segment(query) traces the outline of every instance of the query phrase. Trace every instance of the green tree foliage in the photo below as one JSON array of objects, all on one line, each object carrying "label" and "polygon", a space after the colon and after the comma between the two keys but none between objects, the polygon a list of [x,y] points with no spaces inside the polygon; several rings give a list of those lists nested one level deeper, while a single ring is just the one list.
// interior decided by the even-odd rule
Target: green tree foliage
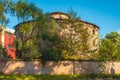
[{"label": "green tree foliage", "polygon": [[102,39],[100,45],[100,58],[104,60],[120,60],[120,34],[116,32],[112,32],[108,34],[105,36],[106,37]]},{"label": "green tree foliage", "polygon": [[0,0],[0,23],[3,24],[7,24],[9,20],[6,18],[5,14],[8,12],[10,4],[8,1],[9,0]]},{"label": "green tree foliage", "polygon": [[13,15],[13,17],[17,17],[18,20],[22,22],[29,20],[33,20],[38,18],[38,16],[39,18],[41,14],[42,16],[42,10],[40,8],[36,7],[36,5],[34,3],[30,2],[27,1],[29,0],[16,0],[18,1],[10,0],[0,0],[0,23],[4,25],[8,23],[9,21],[10,23],[10,19],[6,17],[6,14],[10,14],[11,18]]},{"label": "green tree foliage", "polygon": [[[30,20],[38,20],[39,17],[40,19],[43,14],[42,10],[37,7],[36,6],[34,3],[28,2],[28,0],[15,0],[17,1],[11,0],[0,0],[0,23],[3,25],[7,24],[9,22],[9,18],[6,17],[6,14],[9,14],[14,17],[18,17],[16,18],[21,22],[27,21]],[[35,56],[37,52],[38,53],[40,52],[36,49],[38,49],[38,45],[34,45],[37,43],[34,43],[34,40],[29,38],[34,38],[29,35],[34,35],[35,33],[34,34],[32,30],[36,28],[30,27],[34,25],[30,24],[26,24],[28,25],[22,25],[20,29],[21,34],[24,34],[19,37],[23,37],[21,36],[25,35],[24,38],[18,38],[17,39],[16,43],[17,47],[17,51],[18,51],[17,55],[19,56],[23,55],[23,52],[25,56],[22,56],[22,58],[34,58],[32,57],[37,58],[41,56],[37,55],[39,56]],[[29,54],[26,53],[30,53],[30,57]],[[19,53],[21,54],[18,54]]]},{"label": "green tree foliage", "polygon": [[65,43],[67,43],[68,47],[67,49],[69,50],[64,52],[69,52],[70,55],[69,56],[71,55],[74,56],[73,59],[76,59],[74,58],[79,59],[90,59],[87,57],[90,57],[91,53],[95,53],[96,50],[90,50],[90,44],[92,43],[89,43],[90,39],[94,38],[93,37],[93,35],[91,35],[90,36],[89,31],[87,27],[85,28],[83,28],[83,24],[80,20],[80,17],[77,16],[77,12],[75,12],[71,7],[68,11],[69,16],[70,14],[70,18],[69,22],[71,25],[69,29],[70,33],[69,37],[66,41],[65,39]]},{"label": "green tree foliage", "polygon": [[18,30],[20,35],[17,35],[16,47],[17,49],[17,57],[23,59],[30,59],[39,58],[40,56],[38,49],[38,45],[35,44],[36,40],[35,42],[35,35],[36,33],[31,30],[33,30],[33,26],[34,26],[33,22],[29,22],[31,23],[21,24],[19,29],[20,30]]},{"label": "green tree foliage", "polygon": [[60,42],[60,37],[58,35],[59,32],[58,29],[56,22],[53,20],[49,20],[46,25],[45,30],[42,34],[41,32],[42,36],[42,41],[41,52],[43,53],[42,58],[42,59],[49,60],[58,60],[62,59],[61,52],[60,44],[61,40]]},{"label": "green tree foliage", "polygon": [[0,43],[0,60],[4,60],[8,58],[7,54],[6,54],[5,50]]},{"label": "green tree foliage", "polygon": [[17,16],[17,18],[22,20],[25,21],[29,19],[36,19],[40,16],[39,15],[43,14],[41,12],[43,11],[34,5],[36,4],[30,3],[26,0],[18,0],[17,2],[13,2],[13,6],[10,8],[11,12],[12,15]]},{"label": "green tree foliage", "polygon": [[[26,0],[19,0],[15,1],[11,0],[0,0],[0,21],[1,23],[9,21],[6,17],[5,14],[9,14],[8,13],[12,16],[17,17],[17,19],[24,23],[17,26],[19,27],[15,27],[17,36],[16,46],[17,50],[17,57],[23,59],[41,59],[39,58],[46,60],[59,60],[66,56],[66,55],[71,56],[78,56],[79,59],[82,53],[83,54],[87,54],[89,50],[88,41],[90,37],[87,31],[87,28],[83,28],[82,25],[82,24],[79,20],[78,21],[79,17],[77,17],[77,12],[74,12],[72,8],[68,11],[68,13],[70,16],[70,20],[66,20],[64,25],[64,21],[63,23],[56,22],[55,20],[51,19],[48,13],[46,13],[44,14],[42,10],[37,7],[36,6],[35,4],[31,3],[30,3]],[[64,37],[66,38],[62,40],[59,35],[60,29],[63,25],[65,30],[67,27],[69,34],[66,35],[69,37]],[[66,26],[70,24],[69,28]],[[33,21],[28,21],[28,20],[32,20]],[[25,23],[23,22],[26,21]],[[66,24],[67,22],[67,25]]]},{"label": "green tree foliage", "polygon": [[77,12],[76,12],[71,8],[70,8],[67,13],[68,13],[69,16],[70,14],[70,18],[73,19],[79,19],[81,18],[77,16]]},{"label": "green tree foliage", "polygon": [[63,37],[60,45],[61,45],[62,50],[62,54],[65,59],[81,59],[84,57],[82,56],[87,56],[90,52],[91,50],[90,49],[89,42],[87,42],[91,39],[91,35],[89,33],[87,28],[83,28],[83,26],[82,22],[78,21],[80,20],[75,19],[73,21],[72,19],[68,20],[66,22],[66,20],[62,22],[61,21],[59,22],[58,20],[59,27],[61,27],[63,31],[64,30],[68,30],[64,32],[62,37]]},{"label": "green tree foliage", "polygon": [[56,22],[52,19],[50,18],[48,13],[44,14],[42,14],[42,15],[39,19],[25,23],[21,24],[20,26],[16,26],[19,28],[17,32],[16,30],[16,34],[19,34],[17,41],[17,52],[18,58],[25,59],[35,59],[52,60],[58,60],[62,59],[61,52],[60,47],[59,49],[60,40],[58,36],[58,28]]}]

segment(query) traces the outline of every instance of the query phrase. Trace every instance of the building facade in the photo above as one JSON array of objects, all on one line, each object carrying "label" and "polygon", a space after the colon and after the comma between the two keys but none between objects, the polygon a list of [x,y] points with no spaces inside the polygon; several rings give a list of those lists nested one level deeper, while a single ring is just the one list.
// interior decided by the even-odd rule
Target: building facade
[{"label": "building facade", "polygon": [[[87,31],[90,36],[91,36],[87,42],[89,43],[89,49],[93,51],[95,50],[97,53],[99,50],[99,37],[98,39],[99,31],[99,27],[96,25],[92,23],[87,22],[80,19],[75,20],[73,21],[69,21],[71,20],[69,15],[65,13],[59,12],[54,12],[50,14],[50,18],[56,21],[56,22],[59,27],[59,34],[57,34],[61,37],[60,38],[64,40],[65,39],[71,34],[71,31],[69,30],[73,29],[71,28],[72,26],[77,24],[78,26],[83,28],[87,28]],[[23,42],[31,40],[31,36],[30,38],[32,30],[27,31],[25,32],[24,30],[24,33],[22,32],[21,31],[23,27],[26,29],[27,29],[27,26],[24,25],[29,25],[29,23],[32,23],[32,25],[28,26],[32,28],[31,29],[33,28],[35,22],[33,19],[32,21],[24,22],[19,24],[15,26],[15,33],[17,37],[17,39],[18,39],[22,38],[20,39],[24,41]],[[78,34],[73,31],[74,32],[72,32],[74,36],[75,33],[76,37],[74,38],[78,39],[79,38]],[[74,29],[74,27],[72,28]],[[80,43],[79,41],[78,43]]]},{"label": "building facade", "polygon": [[5,52],[7,55],[8,56],[12,58],[13,59],[17,58],[16,57],[16,50],[15,45],[16,35],[14,34],[14,30],[8,28],[4,26],[0,26],[0,45],[4,48]]},{"label": "building facade", "polygon": [[91,50],[96,50],[98,53],[99,49],[99,37],[98,39],[99,35],[99,27],[96,25],[92,23],[84,21],[80,19],[79,19],[72,21],[68,21],[70,20],[70,16],[68,14],[60,12],[55,12],[51,13],[51,18],[53,18],[59,25],[59,23],[62,24],[66,24],[63,26],[66,26],[66,28],[62,28],[62,25],[61,28],[60,34],[62,37],[66,35],[66,36],[70,34],[71,26],[74,24],[78,24],[79,27],[86,28],[88,32],[89,36],[89,40],[88,41],[90,49]]}]

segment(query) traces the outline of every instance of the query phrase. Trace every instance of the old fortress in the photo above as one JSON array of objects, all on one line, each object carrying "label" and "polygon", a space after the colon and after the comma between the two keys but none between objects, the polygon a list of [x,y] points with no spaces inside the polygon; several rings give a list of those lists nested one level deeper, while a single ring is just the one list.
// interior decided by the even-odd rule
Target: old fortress
[{"label": "old fortress", "polygon": [[[98,37],[99,31],[99,27],[97,25],[84,21],[83,21],[79,19],[80,20],[75,21],[74,24],[75,22],[78,23],[82,23],[82,27],[85,28],[86,28],[88,29],[88,33],[92,36],[94,37],[91,37],[90,42],[91,49],[92,48],[99,48],[97,47],[99,46],[96,47],[97,44],[98,46]],[[51,13],[51,18],[55,19],[57,22],[60,22],[64,24],[64,22],[70,19],[70,16],[67,14],[60,12],[55,12]],[[74,23],[71,22],[70,24],[66,24],[67,27],[68,25],[68,28]],[[63,33],[63,34],[67,32],[65,28],[63,31],[63,28],[61,33]]]},{"label": "old fortress", "polygon": [[[12,45],[17,38],[17,36],[18,38],[20,34],[18,33],[16,29],[20,29],[18,28],[20,27],[22,23],[21,23],[15,26],[15,33],[14,30],[12,30],[6,27],[0,26],[1,31],[0,32],[0,40],[1,46],[2,46],[4,47],[7,54],[8,55],[13,59],[17,58],[16,57],[16,50],[15,46]],[[97,25],[84,21],[83,22],[80,18],[80,20],[75,21],[83,24],[82,26],[83,28],[87,28],[90,35],[93,36],[90,40],[89,43],[91,47],[92,50],[97,49],[99,50],[98,42],[99,42],[98,36],[99,32],[99,27]],[[71,18],[70,17],[68,14],[60,12],[54,12],[50,14],[51,19],[52,18],[57,22],[64,23]],[[68,35],[66,34],[69,33],[68,29],[62,29],[62,28],[61,26],[60,36]],[[67,28],[68,28],[74,23],[66,23]],[[28,23],[27,21],[26,23]]]}]

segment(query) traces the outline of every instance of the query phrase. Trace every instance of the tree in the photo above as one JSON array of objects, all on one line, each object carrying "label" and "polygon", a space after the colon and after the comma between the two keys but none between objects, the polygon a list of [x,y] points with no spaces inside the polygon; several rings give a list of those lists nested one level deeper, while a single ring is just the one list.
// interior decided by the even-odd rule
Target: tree
[{"label": "tree", "polygon": [[36,35],[35,37],[36,33],[35,30],[33,33],[35,22],[31,21],[32,22],[27,22],[20,24],[22,25],[16,26],[19,27],[16,32],[17,39],[16,42],[17,56],[17,58],[24,59],[30,59],[39,58],[40,56],[38,49],[38,45],[35,45],[36,40],[35,42]]},{"label": "tree", "polygon": [[59,45],[61,41],[60,40],[59,36],[58,35],[59,31],[58,31],[59,29],[56,22],[52,19],[51,19],[49,14],[47,12],[46,15],[45,13],[41,19],[40,17],[38,23],[36,23],[36,25],[38,28],[38,32],[37,36],[36,34],[37,38],[36,40],[39,45],[39,49],[42,55],[41,58],[44,60],[58,60],[62,59],[60,45]]},{"label": "tree", "polygon": [[77,12],[76,12],[71,8],[70,8],[67,13],[68,13],[69,16],[70,14],[70,18],[73,19],[79,19],[81,18],[77,16]]},{"label": "tree", "polygon": [[26,0],[18,0],[17,2],[13,2],[12,1],[13,5],[14,6],[10,7],[11,15],[16,16],[18,19],[23,21],[23,22],[30,19],[36,19],[42,15],[43,14],[41,9],[37,7],[36,6],[34,3],[30,3]]},{"label": "tree", "polygon": [[[3,25],[5,25],[10,21],[9,18],[6,17],[6,14],[10,14],[12,18],[13,15],[13,17],[17,17],[18,21],[21,22],[27,21],[30,20],[36,20],[42,16],[43,14],[42,10],[37,7],[36,6],[34,3],[29,2],[26,0],[19,0],[15,1],[11,0],[0,0],[0,10],[1,8],[0,13],[0,23]],[[17,47],[17,51],[21,53],[25,52],[24,53],[24,55],[27,55],[23,57],[26,58],[26,56],[28,56],[30,55],[28,54],[26,54],[32,51],[33,52],[33,53],[30,53],[31,55],[29,56],[31,56],[36,57],[35,55],[37,54],[32,54],[34,53],[36,53],[37,53],[35,49],[37,49],[38,48],[37,44],[36,47],[34,44],[36,43],[33,43],[33,40],[27,39],[23,40],[23,39],[18,38],[18,35],[17,38],[17,42],[16,40]],[[31,27],[32,24],[27,25],[29,24],[26,25],[23,25],[21,28],[21,32],[25,33],[23,34],[30,35],[32,33],[31,30],[35,28]],[[32,50],[31,49],[31,47],[35,48]],[[30,31],[31,33],[26,33]],[[27,36],[27,37],[25,36],[27,38],[29,37]],[[39,56],[39,55],[37,56],[38,58]],[[19,56],[21,55],[20,53]],[[24,42],[25,41],[27,42]],[[18,53],[17,54],[18,56]]]},{"label": "tree", "polygon": [[105,36],[106,37],[102,39],[100,45],[100,58],[104,60],[120,60],[120,53],[119,55],[120,51],[120,43],[119,45],[120,41],[120,34],[116,32],[112,32],[108,34]]},{"label": "tree", "polygon": [[42,10],[40,8],[36,7],[37,6],[33,3],[29,2],[26,0],[19,0],[15,1],[11,0],[0,0],[0,10],[1,8],[0,13],[0,22],[3,26],[4,25],[10,22],[10,19],[6,17],[6,14],[10,14],[12,18],[13,15],[13,17],[17,17],[18,20],[22,22],[30,20],[32,20],[36,19],[42,15],[41,11],[42,13]]},{"label": "tree", "polygon": [[18,58],[25,59],[35,59],[52,60],[58,60],[62,59],[61,52],[60,47],[59,49],[60,40],[58,34],[58,28],[56,22],[52,19],[50,18],[48,13],[44,14],[42,14],[42,16],[36,20],[31,21],[24,23],[19,24],[21,25],[16,26],[17,32],[16,30],[17,38],[17,48]]},{"label": "tree", "polygon": [[7,57],[7,54],[6,56],[5,51],[1,44],[0,45],[0,60],[8,58]]},{"label": "tree", "polygon": [[[24,22],[30,20],[34,20],[29,23],[21,24],[19,29],[16,29],[16,32],[19,32],[20,34],[21,35],[17,36],[16,46],[17,50],[17,56],[18,58],[27,59],[36,59],[41,57],[42,55],[42,58],[46,58],[44,56],[45,52],[51,52],[51,54],[53,54],[52,59],[53,57],[55,58],[53,53],[57,53],[56,51],[54,52],[53,48],[56,48],[50,46],[54,44],[52,43],[56,43],[54,42],[53,41],[58,38],[56,32],[53,31],[56,29],[53,29],[54,24],[51,24],[55,22],[49,18],[48,14],[44,14],[41,9],[37,8],[35,4],[27,2],[27,0],[19,0],[15,2],[16,1],[8,0],[0,0],[1,15],[0,17],[1,23],[6,23],[7,21],[8,20],[9,22],[9,19],[6,18],[5,14],[10,14],[12,16],[17,17],[20,22]],[[47,46],[48,47],[44,49],[43,46]],[[46,24],[48,21],[49,25]],[[43,36],[48,36],[47,38]],[[51,56],[50,54],[48,57]],[[50,42],[49,43],[49,44],[46,43]],[[46,54],[45,56],[47,56]],[[46,59],[48,59],[47,57]],[[51,36],[52,35],[54,36]],[[50,44],[51,43],[53,44]]]},{"label": "tree", "polygon": [[60,21],[57,22],[62,31],[61,31],[63,35],[61,35],[61,39],[62,39],[61,43],[62,49],[62,53],[65,59],[66,58],[81,59],[81,55],[83,55],[87,56],[88,54],[88,52],[89,54],[91,50],[90,49],[89,42],[88,42],[91,38],[91,36],[89,35],[87,27],[85,29],[83,26],[82,22],[78,21],[80,20],[74,19],[70,19],[68,20],[63,20],[62,22]]},{"label": "tree", "polygon": [[[0,13],[0,22],[1,24],[5,24],[8,23],[9,20],[7,19],[5,15],[8,11],[9,10],[9,6],[11,6],[11,3],[8,3],[8,0],[0,0],[0,10],[1,8]],[[9,5],[8,6],[8,4],[9,4]],[[8,9],[7,10],[7,8],[8,8]]]}]

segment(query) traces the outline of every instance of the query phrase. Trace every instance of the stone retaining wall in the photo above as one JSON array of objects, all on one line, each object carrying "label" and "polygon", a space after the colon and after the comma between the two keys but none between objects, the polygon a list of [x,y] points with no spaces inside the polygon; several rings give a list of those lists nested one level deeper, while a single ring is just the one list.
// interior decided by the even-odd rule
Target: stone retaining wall
[{"label": "stone retaining wall", "polygon": [[106,73],[115,74],[120,74],[120,62],[105,62],[99,61],[101,62],[95,61],[62,61],[58,62],[50,61],[46,62],[44,65],[39,61],[0,61],[0,73],[11,74],[74,74],[87,73],[85,74],[96,73],[94,74],[100,73],[102,72],[108,74]]}]

